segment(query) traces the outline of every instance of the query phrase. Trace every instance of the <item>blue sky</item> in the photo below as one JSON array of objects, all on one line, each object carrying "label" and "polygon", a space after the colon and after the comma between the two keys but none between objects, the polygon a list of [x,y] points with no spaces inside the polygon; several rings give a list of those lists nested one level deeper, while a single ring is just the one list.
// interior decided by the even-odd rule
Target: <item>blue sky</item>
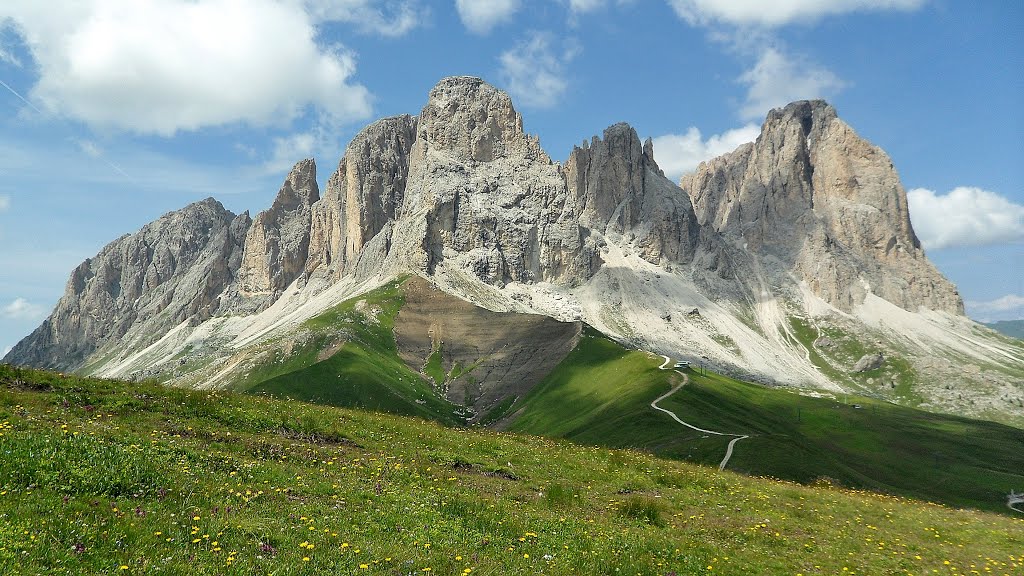
[{"label": "blue sky", "polygon": [[699,162],[754,138],[767,110],[796,99],[825,97],[857,132],[889,153],[910,195],[912,220],[934,263],[959,286],[972,316],[982,320],[1024,318],[1024,36],[1024,3],[931,0],[545,0],[50,0],[5,0],[0,6],[0,333],[0,353],[38,325],[60,297],[70,270],[110,241],[190,202],[213,195],[235,212],[267,208],[290,165],[304,157],[316,157],[322,182],[336,166],[345,145],[365,123],[386,115],[419,112],[431,87],[444,75],[474,74],[510,92],[530,131],[556,161],[566,159],[572,147],[618,121],[630,122],[643,137],[655,137],[655,156],[673,179]]}]

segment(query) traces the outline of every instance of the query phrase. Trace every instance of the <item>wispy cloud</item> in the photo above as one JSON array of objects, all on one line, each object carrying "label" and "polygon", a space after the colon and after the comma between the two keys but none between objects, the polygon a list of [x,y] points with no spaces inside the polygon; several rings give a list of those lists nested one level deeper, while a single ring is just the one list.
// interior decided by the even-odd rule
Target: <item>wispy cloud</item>
[{"label": "wispy cloud", "polygon": [[429,16],[429,10],[418,1],[410,0],[397,1],[365,0],[305,0],[304,4],[312,18],[316,21],[352,23],[364,32],[389,37],[399,37],[422,25]]},{"label": "wispy cloud", "polygon": [[1007,320],[1024,319],[1024,296],[1013,294],[1009,294],[989,301],[965,301],[965,307],[969,315],[982,321],[987,322],[998,320]]},{"label": "wispy cloud", "polygon": [[790,24],[812,22],[828,16],[859,12],[882,11],[909,11],[917,9],[927,0],[778,0],[771,2],[765,2],[761,0],[668,0],[677,15],[693,25],[724,24],[745,27],[755,26],[766,27],[778,27]]},{"label": "wispy cloud", "polygon": [[550,34],[533,32],[513,48],[500,55],[500,76],[509,91],[518,102],[528,107],[541,108],[549,108],[556,105],[569,86],[565,67],[578,55],[579,49],[574,43],[568,42],[560,49],[556,47]]},{"label": "wispy cloud", "polygon": [[41,306],[30,302],[24,298],[19,297],[0,308],[0,317],[13,320],[30,320],[39,319],[45,316],[46,310]]},{"label": "wispy cloud", "polygon": [[943,195],[924,188],[914,188],[907,193],[911,219],[914,229],[925,248],[938,249],[953,247],[980,246],[1024,241],[1024,205],[1017,204],[997,193],[974,187],[958,187]]},{"label": "wispy cloud", "polygon": [[10,198],[5,195],[0,195],[0,212],[8,210],[10,206]]}]

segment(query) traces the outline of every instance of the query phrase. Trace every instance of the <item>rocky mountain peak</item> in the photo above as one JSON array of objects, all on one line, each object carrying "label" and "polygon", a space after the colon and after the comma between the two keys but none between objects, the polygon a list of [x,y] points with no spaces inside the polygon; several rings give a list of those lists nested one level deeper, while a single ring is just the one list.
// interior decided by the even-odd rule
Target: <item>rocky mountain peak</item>
[{"label": "rocky mountain peak", "polygon": [[445,151],[460,160],[470,160],[478,162],[488,162],[508,156],[512,149],[525,147],[528,139],[523,132],[522,118],[516,111],[509,96],[479,78],[460,76],[442,79],[430,92],[428,102],[419,115],[419,138],[425,146],[433,150]]},{"label": "rocky mountain peak", "polygon": [[783,264],[776,271],[786,270],[808,285],[813,293],[842,310],[850,311],[863,302],[869,292],[907,309],[927,308],[962,313],[962,303],[956,289],[926,260],[910,224],[906,195],[888,155],[858,135],[838,117],[834,108],[822,100],[798,101],[769,113],[756,142],[701,165],[695,173],[684,176],[679,185],[691,196],[698,219],[747,252]]},{"label": "rocky mountain peak", "polygon": [[162,216],[133,234],[123,236],[107,245],[94,257],[86,260],[72,272],[64,294],[47,320],[13,349],[7,359],[16,363],[58,369],[79,368],[93,352],[109,342],[123,344],[122,354],[132,346],[147,345],[172,327],[185,321],[201,322],[221,308],[220,294],[234,279],[230,265],[240,252],[245,223],[211,197]]},{"label": "rocky mountain peak", "polygon": [[268,305],[304,271],[309,248],[312,206],[319,198],[319,190],[316,179],[316,164],[311,158],[297,163],[288,174],[271,208],[258,214],[248,229],[239,274],[241,295],[249,297],[256,296],[264,300],[257,307]]},{"label": "rocky mountain peak", "polygon": [[834,107],[824,100],[817,99],[813,100],[803,100],[793,102],[783,107],[773,109],[769,112],[763,125],[763,130],[769,130],[773,127],[781,125],[790,125],[799,126],[804,136],[809,136],[816,130],[820,131],[830,122],[838,117],[837,113]]},{"label": "rocky mountain peak", "polygon": [[581,147],[574,147],[565,166],[565,172],[570,192],[580,204],[582,218],[601,231],[610,224],[619,229],[632,225],[639,215],[639,208],[643,202],[644,186],[648,169],[658,176],[662,174],[653,159],[653,143],[649,144],[649,151],[642,145],[636,132],[628,123],[617,123],[605,129],[601,138],[595,136]]},{"label": "rocky mountain peak", "polygon": [[319,200],[319,190],[316,179],[316,167],[315,160],[310,158],[299,161],[289,172],[271,208],[270,212],[284,212],[293,211],[304,206],[308,207]]}]

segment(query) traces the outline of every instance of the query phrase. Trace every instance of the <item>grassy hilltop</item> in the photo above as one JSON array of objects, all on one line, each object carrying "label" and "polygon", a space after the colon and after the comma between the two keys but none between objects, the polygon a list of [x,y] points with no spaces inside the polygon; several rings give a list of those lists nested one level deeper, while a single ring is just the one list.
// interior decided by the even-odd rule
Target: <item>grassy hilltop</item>
[{"label": "grassy hilltop", "polygon": [[639,453],[473,429],[451,429],[423,420],[230,393],[213,393],[72,377],[0,366],[0,573],[9,574],[623,574],[1019,574],[1024,567],[1024,520],[985,512],[955,510],[896,497],[749,477]]}]

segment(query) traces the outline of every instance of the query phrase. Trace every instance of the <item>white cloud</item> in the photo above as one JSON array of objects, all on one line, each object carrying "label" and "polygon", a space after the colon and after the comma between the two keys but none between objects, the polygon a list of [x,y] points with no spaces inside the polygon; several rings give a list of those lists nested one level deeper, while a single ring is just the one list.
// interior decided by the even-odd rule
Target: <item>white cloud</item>
[{"label": "white cloud", "polygon": [[769,47],[763,51],[757,63],[739,77],[739,81],[749,87],[746,100],[741,110],[741,117],[748,120],[763,118],[770,109],[787,104],[796,100],[828,97],[840,91],[845,85],[841,79],[829,70],[799,57],[788,56],[777,48]]},{"label": "white cloud", "polygon": [[5,346],[3,350],[0,354],[0,358],[2,358],[6,356],[13,348],[12,346]]},{"label": "white cloud", "polygon": [[421,25],[428,15],[428,10],[415,1],[408,0],[399,2],[381,2],[377,0],[304,0],[304,4],[310,15],[318,21],[353,23],[364,31],[390,37],[401,36]]},{"label": "white cloud", "polygon": [[552,49],[550,36],[542,33],[532,33],[524,40],[511,49],[501,54],[499,59],[501,64],[500,75],[512,96],[519,102],[528,107],[547,108],[554,106],[568,88],[565,67],[578,53],[578,48],[572,44],[559,53]]},{"label": "white cloud", "polygon": [[670,180],[677,181],[684,174],[693,170],[702,162],[732,151],[743,143],[755,141],[760,132],[760,127],[752,123],[710,137],[704,140],[699,129],[691,126],[685,134],[667,134],[653,138],[655,159]]},{"label": "white cloud", "polygon": [[981,319],[981,321],[988,322],[998,320],[1024,319],[1024,296],[1009,294],[990,301],[965,301],[965,307],[970,316]]},{"label": "white cloud", "polygon": [[463,24],[471,31],[477,34],[487,34],[496,25],[510,20],[520,7],[520,0],[456,0],[456,7]]},{"label": "white cloud", "polygon": [[754,26],[767,27],[778,27],[797,22],[812,22],[826,16],[858,12],[899,10],[904,11],[914,10],[923,5],[926,0],[775,0],[766,3],[762,0],[668,0],[677,15],[692,25],[724,24],[748,27]]},{"label": "white cloud", "polygon": [[8,196],[4,195],[0,195],[0,212],[6,211],[10,206],[10,200]]},{"label": "white cloud", "polygon": [[318,140],[315,134],[311,132],[301,132],[284,137],[274,139],[274,147],[271,158],[264,164],[263,168],[268,173],[286,172],[301,160],[315,156],[318,148]]},{"label": "white cloud", "polygon": [[[171,136],[178,132],[240,122],[259,125],[285,124],[311,108],[318,114],[342,120],[362,119],[370,114],[370,93],[352,80],[356,57],[339,45],[323,47],[317,44],[316,18],[290,0],[150,0],[142,3],[116,0],[60,1],[6,0],[0,6],[0,19],[11,18],[38,67],[39,79],[30,96],[47,111],[81,120],[91,125]],[[320,19],[333,15],[330,4],[320,3]],[[336,2],[331,5],[354,4],[370,6],[368,2]]]},{"label": "white cloud", "polygon": [[1024,241],[1024,205],[1017,204],[998,194],[975,187],[958,187],[943,196],[931,190],[920,188],[910,190],[907,194],[911,219],[914,229],[925,248],[938,249],[952,247],[979,246]]},{"label": "white cloud", "polygon": [[23,298],[18,297],[10,303],[0,308],[0,316],[7,319],[16,320],[31,320],[40,318],[44,316],[46,311],[43,307],[32,303]]}]

